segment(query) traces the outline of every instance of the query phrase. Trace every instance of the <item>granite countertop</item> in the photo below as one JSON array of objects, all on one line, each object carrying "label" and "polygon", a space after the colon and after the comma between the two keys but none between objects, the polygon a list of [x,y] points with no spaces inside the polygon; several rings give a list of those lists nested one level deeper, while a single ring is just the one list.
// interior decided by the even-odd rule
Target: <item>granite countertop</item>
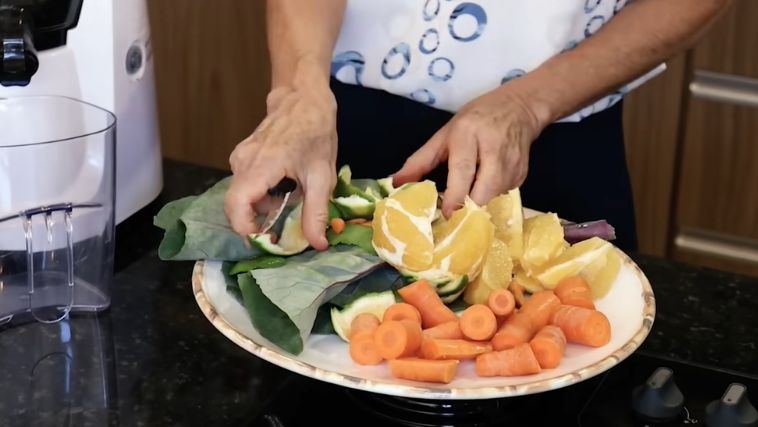
[{"label": "granite countertop", "polygon": [[[200,193],[228,173],[166,160],[164,164],[164,190],[156,201],[117,227],[116,272],[112,290],[112,308],[99,316],[82,316],[53,325],[29,324],[0,330],[0,426],[55,425],[94,426],[110,425],[133,426],[249,426],[273,395],[295,375],[255,357],[227,339],[208,322],[195,303],[190,282],[193,263],[159,261],[156,248],[163,234],[152,223],[152,217],[165,202],[187,195]],[[634,258],[651,282],[656,296],[657,314],[653,330],[638,352],[695,362],[758,375],[758,315],[758,279],[745,277],[634,254]]]}]

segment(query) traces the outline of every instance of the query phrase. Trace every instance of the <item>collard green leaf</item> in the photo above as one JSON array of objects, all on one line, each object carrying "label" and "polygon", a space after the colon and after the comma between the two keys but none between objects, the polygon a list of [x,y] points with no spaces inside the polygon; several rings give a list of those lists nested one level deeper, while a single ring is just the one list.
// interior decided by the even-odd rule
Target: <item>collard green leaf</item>
[{"label": "collard green leaf", "polygon": [[239,261],[233,264],[229,271],[229,275],[234,275],[251,271],[251,270],[265,268],[275,268],[280,267],[286,264],[286,258],[278,256],[262,256],[249,260]]},{"label": "collard green leaf", "polygon": [[[262,293],[270,302],[287,315],[298,331],[298,337],[303,343],[311,332],[319,307],[339,293],[350,283],[366,275],[383,264],[381,259],[357,247],[340,245],[332,247],[327,251],[308,251],[289,258],[287,264],[281,267],[270,269],[258,269],[250,272]],[[263,335],[272,342],[291,342],[295,338],[288,336]],[[277,330],[266,333],[290,333],[284,330]]]},{"label": "collard green leaf", "polygon": [[231,178],[227,177],[221,180],[202,194],[173,201],[164,206],[154,219],[154,224],[166,231],[159,247],[159,257],[163,260],[216,260],[233,261],[252,258],[262,253],[256,248],[246,246],[242,238],[233,231],[224,212],[224,196]]},{"label": "collard green leaf", "polygon": [[342,232],[338,234],[331,229],[327,231],[327,239],[330,245],[334,246],[335,245],[344,244],[358,246],[368,253],[372,254],[376,254],[372,244],[373,232],[371,228],[366,226],[348,223]]},{"label": "collard green leaf", "polygon": [[285,313],[268,299],[262,291],[251,274],[239,274],[237,278],[245,307],[255,328],[264,337],[284,350],[293,354],[298,354],[302,352],[304,342],[296,326]]},{"label": "collard green leaf", "polygon": [[391,290],[396,291],[400,288],[405,285],[403,278],[396,270],[388,266],[385,266],[376,270],[356,281],[347,285],[341,292],[329,300],[329,303],[338,307],[342,308],[363,296],[370,293],[376,293]]}]

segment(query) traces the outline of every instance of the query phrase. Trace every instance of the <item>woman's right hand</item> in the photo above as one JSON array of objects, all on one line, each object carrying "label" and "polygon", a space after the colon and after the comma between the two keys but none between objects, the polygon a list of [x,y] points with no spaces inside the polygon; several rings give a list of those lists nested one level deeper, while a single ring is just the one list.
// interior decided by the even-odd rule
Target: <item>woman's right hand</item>
[{"label": "woman's right hand", "polygon": [[271,91],[267,99],[267,115],[252,134],[237,145],[230,157],[230,163],[233,174],[230,186],[225,196],[225,211],[233,229],[242,236],[257,232],[255,220],[258,211],[264,212],[268,190],[276,185],[285,177],[293,178],[304,195],[303,218],[303,232],[310,245],[317,250],[323,250],[329,247],[325,235],[328,219],[328,202],[336,182],[337,135],[336,130],[336,101],[328,86],[314,85],[303,88],[279,87]]}]

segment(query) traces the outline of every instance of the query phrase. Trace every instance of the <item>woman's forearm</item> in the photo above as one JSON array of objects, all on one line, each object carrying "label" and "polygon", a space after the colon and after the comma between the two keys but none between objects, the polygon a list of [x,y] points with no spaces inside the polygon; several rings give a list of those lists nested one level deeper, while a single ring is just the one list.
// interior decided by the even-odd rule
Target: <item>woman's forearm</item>
[{"label": "woman's forearm", "polygon": [[572,113],[628,83],[692,44],[729,4],[730,0],[638,0],[626,7],[605,26],[574,49],[555,56],[522,78],[514,80],[510,89],[520,94],[532,111],[537,121],[543,126]]},{"label": "woman's forearm", "polygon": [[298,81],[304,84],[328,83],[332,51],[339,32],[347,0],[267,0],[267,29],[268,45],[271,64],[272,90],[279,87],[296,85]]}]

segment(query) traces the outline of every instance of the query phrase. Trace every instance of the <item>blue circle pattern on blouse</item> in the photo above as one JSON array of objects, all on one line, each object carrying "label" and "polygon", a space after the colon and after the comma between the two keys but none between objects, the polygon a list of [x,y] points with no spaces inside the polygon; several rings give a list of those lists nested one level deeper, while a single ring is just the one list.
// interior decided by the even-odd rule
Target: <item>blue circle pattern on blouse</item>
[{"label": "blue circle pattern on blouse", "polygon": [[[443,57],[439,57],[432,60],[429,64],[428,69],[428,73],[431,78],[435,81],[439,81],[443,82],[449,80],[452,76],[455,68],[453,63],[447,58]],[[435,72],[435,64],[442,64],[441,66],[445,70],[443,73],[439,74]]]},{"label": "blue circle pattern on blouse", "polygon": [[506,83],[514,79],[522,76],[526,74],[525,70],[519,69],[512,69],[503,77],[501,81],[501,85]]},{"label": "blue circle pattern on blouse", "polygon": [[603,0],[585,0],[585,4],[584,9],[585,13],[591,13],[601,4]]},{"label": "blue circle pattern on blouse", "polygon": [[605,21],[605,17],[601,15],[594,16],[587,22],[584,33],[585,37],[590,37],[602,27]]},{"label": "blue circle pattern on blouse", "polygon": [[427,105],[433,105],[436,101],[434,96],[429,90],[425,89],[420,89],[415,91],[410,94],[410,98],[418,102],[423,103]]},{"label": "blue circle pattern on blouse", "polygon": [[432,28],[425,31],[421,38],[419,42],[419,49],[422,53],[427,54],[432,53],[436,51],[438,47],[440,42],[439,38],[439,34],[437,30]]},{"label": "blue circle pattern on blouse", "polygon": [[[396,79],[402,76],[407,69],[410,63],[410,48],[408,44],[404,42],[402,42],[391,49],[384,59],[382,63],[381,71],[383,76],[388,79]],[[390,59],[397,55],[402,55],[403,63],[401,69],[393,74],[388,74],[387,67]]]},{"label": "blue circle pattern on blouse", "polygon": [[[448,28],[450,33],[453,38],[459,41],[469,42],[480,37],[487,23],[487,16],[485,10],[479,5],[474,3],[466,2],[457,5],[449,17]],[[471,15],[477,22],[477,27],[474,33],[467,36],[463,36],[456,34],[454,26],[455,21],[462,15]]]},{"label": "blue circle pattern on blouse", "polygon": [[[430,21],[436,17],[439,13],[440,9],[440,0],[426,0],[423,10],[423,17],[425,21]],[[433,6],[433,10],[430,11],[430,6]]]},{"label": "blue circle pattern on blouse", "polygon": [[358,51],[346,51],[335,55],[331,63],[330,71],[331,75],[336,76],[341,69],[345,67],[350,67],[354,69],[355,80],[355,84],[362,86],[362,76],[365,66],[365,59]]}]

